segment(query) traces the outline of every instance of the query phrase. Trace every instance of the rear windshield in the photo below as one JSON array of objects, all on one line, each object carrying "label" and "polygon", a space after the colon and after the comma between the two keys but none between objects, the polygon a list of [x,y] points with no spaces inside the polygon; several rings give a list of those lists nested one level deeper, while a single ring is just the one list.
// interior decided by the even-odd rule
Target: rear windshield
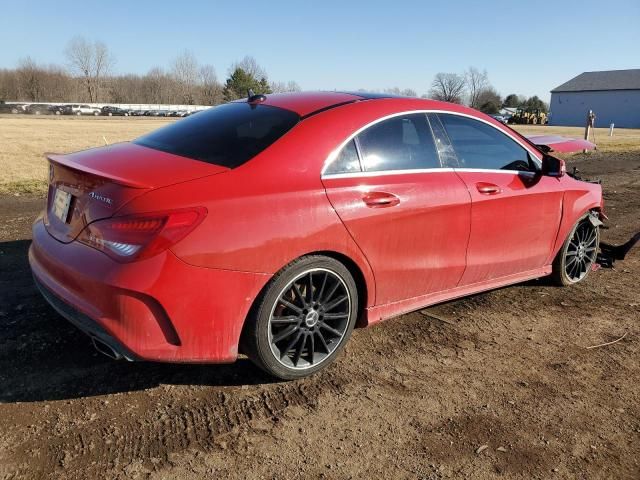
[{"label": "rear windshield", "polygon": [[170,153],[230,168],[238,167],[255,156],[277,140],[294,126],[300,119],[296,113],[275,107],[263,105],[254,105],[239,102],[226,104],[203,111],[136,139],[133,143]]}]

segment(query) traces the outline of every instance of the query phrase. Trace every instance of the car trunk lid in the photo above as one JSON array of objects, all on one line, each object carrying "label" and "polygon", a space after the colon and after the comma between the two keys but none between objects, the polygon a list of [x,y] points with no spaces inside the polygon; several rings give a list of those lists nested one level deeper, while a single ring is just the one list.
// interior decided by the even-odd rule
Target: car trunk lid
[{"label": "car trunk lid", "polygon": [[194,179],[225,172],[228,168],[197,161],[127,142],[83,151],[66,155],[48,154],[49,166],[49,186],[45,216],[45,223],[47,230],[54,238],[66,243],[75,239],[85,226],[93,221],[113,216],[120,208],[133,199],[151,190]]}]

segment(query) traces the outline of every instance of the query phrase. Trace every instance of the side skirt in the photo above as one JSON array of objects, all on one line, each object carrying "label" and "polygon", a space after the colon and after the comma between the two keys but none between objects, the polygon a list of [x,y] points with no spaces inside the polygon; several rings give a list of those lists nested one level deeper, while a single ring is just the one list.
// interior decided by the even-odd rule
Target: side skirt
[{"label": "side skirt", "polygon": [[366,309],[366,325],[369,326],[377,323],[383,320],[443,302],[521,282],[549,275],[552,271],[552,266],[548,265],[542,268],[489,280],[468,285],[461,286],[451,289],[439,292],[432,293],[396,302],[370,307]]}]

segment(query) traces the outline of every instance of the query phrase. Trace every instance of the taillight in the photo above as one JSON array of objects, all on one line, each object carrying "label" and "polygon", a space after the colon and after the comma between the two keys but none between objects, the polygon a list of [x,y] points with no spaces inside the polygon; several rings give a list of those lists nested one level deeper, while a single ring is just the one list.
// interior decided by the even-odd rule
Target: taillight
[{"label": "taillight", "polygon": [[78,241],[92,247],[102,251],[119,262],[129,262],[154,256],[178,242],[191,232],[204,218],[207,212],[205,208],[199,207],[193,209],[115,217],[103,220],[96,221],[86,226],[78,237]]}]

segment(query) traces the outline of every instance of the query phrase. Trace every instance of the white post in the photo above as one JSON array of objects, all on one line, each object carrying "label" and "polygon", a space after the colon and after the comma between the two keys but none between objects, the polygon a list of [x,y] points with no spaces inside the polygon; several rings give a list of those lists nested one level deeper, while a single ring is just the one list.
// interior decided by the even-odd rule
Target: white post
[{"label": "white post", "polygon": [[612,137],[613,135],[614,127],[614,123],[611,123],[610,126],[609,133],[609,137]]}]

